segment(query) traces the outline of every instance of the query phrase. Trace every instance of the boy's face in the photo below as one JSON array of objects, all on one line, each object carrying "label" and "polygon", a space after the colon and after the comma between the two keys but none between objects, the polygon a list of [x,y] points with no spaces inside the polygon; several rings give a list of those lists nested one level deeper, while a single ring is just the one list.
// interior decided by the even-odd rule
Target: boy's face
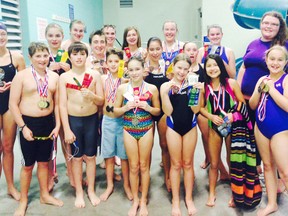
[{"label": "boy's face", "polygon": [[110,72],[110,73],[114,73],[118,72],[119,62],[120,59],[119,59],[118,55],[114,54],[110,54],[112,55],[109,55],[106,61],[107,66]]},{"label": "boy's face", "polygon": [[36,51],[31,57],[30,55],[30,59],[31,63],[36,70],[37,71],[41,71],[46,70],[47,65],[48,65],[49,60],[49,56],[50,56],[47,50],[36,50]]},{"label": "boy's face", "polygon": [[86,53],[83,49],[82,51],[77,51],[79,52],[73,51],[71,54],[69,58],[71,62],[73,68],[74,67],[81,67],[85,66],[87,57]]}]

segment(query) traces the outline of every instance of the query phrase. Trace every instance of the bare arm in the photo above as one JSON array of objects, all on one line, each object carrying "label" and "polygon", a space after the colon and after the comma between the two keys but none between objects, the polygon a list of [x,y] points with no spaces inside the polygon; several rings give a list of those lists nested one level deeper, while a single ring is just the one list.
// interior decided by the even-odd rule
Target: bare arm
[{"label": "bare arm", "polygon": [[14,54],[15,60],[14,62],[16,63],[15,66],[18,72],[25,69],[26,67],[24,57],[21,55],[23,54],[21,54],[17,52],[17,53]]},{"label": "bare arm", "polygon": [[54,79],[57,79],[56,87],[56,91],[55,91],[53,100],[54,104],[54,108],[55,124],[56,122],[55,127],[49,136],[55,135],[53,136],[57,137],[58,136],[61,124],[60,120],[59,105],[59,92],[58,85],[59,81],[59,77],[57,74],[57,78]]},{"label": "bare arm", "polygon": [[168,93],[170,89],[172,84],[170,80],[169,82],[167,82],[161,85],[160,91],[162,103],[162,107],[163,111],[167,116],[171,116],[171,115],[173,111],[173,107],[170,100]]},{"label": "bare arm", "polygon": [[243,62],[238,72],[237,81],[241,89],[242,82],[244,75],[246,69],[244,64]]},{"label": "bare arm", "polygon": [[160,115],[161,111],[160,108],[159,93],[155,85],[149,85],[149,90],[151,91],[152,95],[152,106],[151,106],[145,101],[140,101],[139,104],[139,108],[143,109],[148,112],[155,116],[156,116]]},{"label": "bare arm", "polygon": [[121,84],[117,90],[116,99],[114,105],[114,111],[115,117],[119,117],[123,115],[123,114],[131,109],[132,109],[136,106],[131,105],[135,103],[127,101],[126,105],[123,105],[124,96],[123,95],[124,91],[126,88],[126,84],[122,84],[122,86]]},{"label": "bare arm", "polygon": [[258,88],[261,82],[263,81],[264,77],[263,77],[259,79],[255,86],[255,88],[252,95],[249,100],[249,104],[251,109],[254,110],[258,107],[259,102],[261,95],[261,91],[259,94],[258,89]]}]

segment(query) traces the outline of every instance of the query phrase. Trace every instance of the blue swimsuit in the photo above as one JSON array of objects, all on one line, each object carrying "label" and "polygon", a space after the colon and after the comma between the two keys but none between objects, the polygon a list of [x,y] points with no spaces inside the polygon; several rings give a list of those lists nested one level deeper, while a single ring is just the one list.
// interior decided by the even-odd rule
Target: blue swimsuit
[{"label": "blue swimsuit", "polygon": [[[272,98],[269,94],[262,95],[265,93],[262,93],[261,98],[262,100],[263,98],[263,103],[260,102],[256,111],[256,122],[259,129],[262,134],[269,139],[270,139],[276,134],[283,131],[288,130],[288,113],[279,107]],[[281,78],[277,81],[274,84],[275,89],[276,89],[283,95],[284,90],[283,87],[283,81],[287,74],[283,74]]]}]

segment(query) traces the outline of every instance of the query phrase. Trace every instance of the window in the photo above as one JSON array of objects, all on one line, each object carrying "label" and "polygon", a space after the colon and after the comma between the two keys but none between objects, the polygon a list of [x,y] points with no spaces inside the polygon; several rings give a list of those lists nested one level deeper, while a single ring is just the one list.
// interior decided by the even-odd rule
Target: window
[{"label": "window", "polygon": [[133,7],[133,0],[120,0],[120,8],[126,8]]},{"label": "window", "polygon": [[1,21],[7,26],[8,38],[8,42],[7,47],[11,50],[21,50],[22,46],[21,42],[22,38],[21,39],[20,19],[19,0],[1,0],[0,10],[1,9],[0,15],[2,20]]}]

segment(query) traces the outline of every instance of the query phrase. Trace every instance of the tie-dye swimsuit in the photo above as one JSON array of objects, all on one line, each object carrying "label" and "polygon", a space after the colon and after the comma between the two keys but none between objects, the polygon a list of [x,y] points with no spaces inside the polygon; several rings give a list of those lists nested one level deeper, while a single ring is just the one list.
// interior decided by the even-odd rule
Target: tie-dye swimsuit
[{"label": "tie-dye swimsuit", "polygon": [[[128,132],[131,136],[138,140],[145,135],[148,130],[150,130],[153,126],[153,122],[151,114],[143,109],[137,108],[137,109],[133,111],[133,109],[130,110],[124,113],[124,130]],[[145,90],[145,86],[143,86],[144,90],[144,93],[139,96],[141,101],[142,100],[146,100],[149,105],[151,105],[151,93]],[[133,124],[133,120],[136,116],[138,124]],[[128,101],[125,97],[124,102],[125,106]],[[149,97],[144,97],[146,95]]]}]

